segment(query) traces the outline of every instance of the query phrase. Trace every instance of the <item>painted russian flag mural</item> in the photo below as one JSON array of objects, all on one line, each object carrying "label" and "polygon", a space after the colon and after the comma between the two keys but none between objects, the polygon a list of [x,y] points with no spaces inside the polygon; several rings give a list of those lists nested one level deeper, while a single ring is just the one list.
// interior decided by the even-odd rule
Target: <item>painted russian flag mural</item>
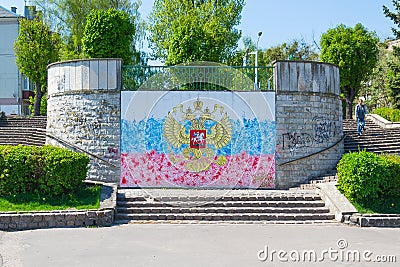
[{"label": "painted russian flag mural", "polygon": [[275,134],[275,94],[271,92],[175,91],[137,91],[135,92],[122,92],[121,151],[121,187],[184,188],[275,188],[275,153],[276,147]]}]

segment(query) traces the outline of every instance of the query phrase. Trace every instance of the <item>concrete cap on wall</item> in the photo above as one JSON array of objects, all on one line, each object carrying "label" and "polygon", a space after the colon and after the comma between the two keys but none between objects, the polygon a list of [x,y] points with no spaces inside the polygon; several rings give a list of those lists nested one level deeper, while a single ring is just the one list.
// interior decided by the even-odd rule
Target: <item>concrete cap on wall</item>
[{"label": "concrete cap on wall", "polygon": [[100,59],[95,59],[73,60],[53,63],[48,66],[48,92],[49,96],[53,94],[65,93],[73,91],[92,90],[121,90],[121,77],[122,59],[108,58],[102,58]]},{"label": "concrete cap on wall", "polygon": [[286,60],[282,61],[274,61],[273,65],[275,68],[275,91],[307,92],[316,93],[324,93],[333,94],[339,96],[340,94],[340,80],[339,67],[335,64],[313,61],[295,61]]}]

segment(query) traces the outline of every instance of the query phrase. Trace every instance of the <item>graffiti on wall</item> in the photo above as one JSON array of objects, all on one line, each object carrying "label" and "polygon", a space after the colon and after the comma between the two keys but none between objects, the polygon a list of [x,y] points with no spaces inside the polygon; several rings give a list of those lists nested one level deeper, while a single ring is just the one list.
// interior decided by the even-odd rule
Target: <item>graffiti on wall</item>
[{"label": "graffiti on wall", "polygon": [[283,139],[283,148],[288,150],[293,151],[303,148],[312,146],[314,142],[314,138],[308,133],[299,133],[295,132],[291,133],[287,132],[289,133],[285,133],[282,135]]},{"label": "graffiti on wall", "polygon": [[329,142],[332,137],[338,136],[340,131],[340,127],[338,127],[337,122],[329,121],[326,117],[320,116],[316,116],[312,119],[313,125],[314,137],[315,143],[320,144]]},{"label": "graffiti on wall", "polygon": [[282,150],[288,150],[292,155],[296,152],[306,148],[312,147],[315,145],[327,143],[331,142],[334,137],[338,136],[340,132],[340,128],[337,123],[329,120],[323,116],[316,116],[312,118],[312,124],[313,128],[312,132],[287,132],[282,134]]},{"label": "graffiti on wall", "polygon": [[[249,104],[252,97],[259,98],[260,94],[243,93],[239,95],[232,92],[168,92],[167,94],[158,92],[124,92],[122,102],[123,111],[121,125],[121,175],[120,186],[125,187],[183,187],[206,188],[275,188],[275,150],[276,146],[275,135],[274,107],[267,107],[266,102],[262,103],[258,99],[252,100],[254,107]],[[143,99],[157,99],[155,104]],[[267,97],[273,97],[271,93],[265,93]],[[268,115],[265,110],[271,110]]]}]

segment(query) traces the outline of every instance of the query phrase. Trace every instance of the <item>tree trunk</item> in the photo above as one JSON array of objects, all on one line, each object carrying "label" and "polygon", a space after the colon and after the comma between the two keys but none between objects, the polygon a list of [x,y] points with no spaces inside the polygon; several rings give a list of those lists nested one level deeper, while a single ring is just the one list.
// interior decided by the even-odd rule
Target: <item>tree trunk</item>
[{"label": "tree trunk", "polygon": [[34,106],[34,116],[40,116],[41,101],[43,94],[41,90],[41,88],[40,84],[36,82],[35,84],[36,90]]},{"label": "tree trunk", "polygon": [[345,88],[346,94],[346,119],[352,119],[353,112],[353,108],[352,104],[354,101],[356,94],[356,90],[352,88]]}]

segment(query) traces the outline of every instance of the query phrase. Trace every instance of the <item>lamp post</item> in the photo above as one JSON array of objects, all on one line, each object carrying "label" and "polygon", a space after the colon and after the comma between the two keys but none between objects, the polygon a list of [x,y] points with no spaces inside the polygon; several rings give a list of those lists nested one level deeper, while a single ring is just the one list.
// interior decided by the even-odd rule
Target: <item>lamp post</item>
[{"label": "lamp post", "polygon": [[261,30],[259,33],[258,31],[258,38],[256,43],[255,58],[255,88],[253,89],[257,90],[259,89],[258,82],[258,46],[259,40],[262,34]]},{"label": "lamp post", "polygon": [[254,90],[258,90],[259,86],[258,85],[258,41],[260,41],[260,38],[262,34],[262,32],[258,32],[258,36],[256,46],[256,51],[252,52],[249,53],[249,48],[246,49],[246,52],[243,57],[243,67],[246,67],[247,65],[247,56],[250,55],[255,55],[255,60],[254,67],[255,65],[254,74]]},{"label": "lamp post", "polygon": [[243,58],[243,66],[247,66],[247,56],[250,55],[255,55],[255,73],[254,86],[254,90],[258,90],[259,89],[258,82],[258,46],[259,40],[262,34],[261,30],[259,33],[258,31],[258,38],[256,43],[256,47],[255,51],[251,52],[249,52],[249,48],[246,49],[246,52]]}]

